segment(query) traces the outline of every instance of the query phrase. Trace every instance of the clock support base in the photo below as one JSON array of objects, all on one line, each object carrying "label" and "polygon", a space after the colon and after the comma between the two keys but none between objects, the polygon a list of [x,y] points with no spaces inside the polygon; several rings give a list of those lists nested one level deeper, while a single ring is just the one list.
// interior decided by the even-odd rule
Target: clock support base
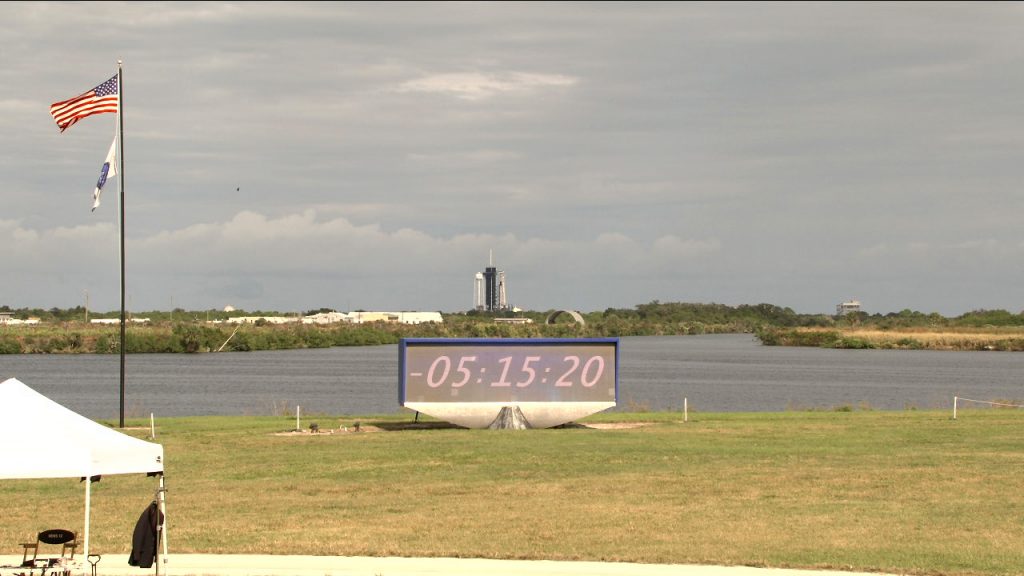
[{"label": "clock support base", "polygon": [[503,406],[494,421],[488,427],[488,429],[512,429],[516,430],[531,429],[532,427],[526,418],[519,406]]}]

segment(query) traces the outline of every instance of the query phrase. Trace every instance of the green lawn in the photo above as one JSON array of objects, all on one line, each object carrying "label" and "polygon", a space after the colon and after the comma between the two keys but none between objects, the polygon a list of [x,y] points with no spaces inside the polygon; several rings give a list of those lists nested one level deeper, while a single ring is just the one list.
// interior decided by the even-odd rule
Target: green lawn
[{"label": "green lawn", "polygon": [[[883,411],[692,414],[685,424],[678,413],[600,414],[582,421],[596,427],[521,431],[464,430],[442,426],[411,428],[412,416],[304,418],[324,429],[349,426],[349,433],[280,435],[296,426],[293,417],[209,417],[158,420],[157,439],[165,448],[168,495],[168,541],[172,553],[244,553],[431,556],[717,564],[937,574],[1024,574],[1024,410],[962,409],[954,421],[949,411]],[[43,528],[60,527],[82,530],[84,488],[75,480],[0,481],[0,553],[19,553],[18,543]],[[135,521],[153,495],[154,479],[114,475],[93,486],[92,552],[128,553]],[[647,425],[622,428],[595,428],[615,422]],[[149,428],[127,431],[144,438]],[[363,431],[350,432],[357,419]]]}]

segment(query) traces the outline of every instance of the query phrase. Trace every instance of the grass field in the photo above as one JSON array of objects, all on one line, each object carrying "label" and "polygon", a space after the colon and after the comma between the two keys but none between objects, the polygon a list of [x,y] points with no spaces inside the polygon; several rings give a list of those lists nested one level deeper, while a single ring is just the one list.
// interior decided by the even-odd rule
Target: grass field
[{"label": "grass field", "polygon": [[[1024,411],[1012,409],[961,409],[955,421],[947,411],[884,411],[691,414],[689,423],[672,413],[600,414],[582,420],[587,428],[516,431],[462,430],[441,425],[412,427],[412,416],[305,418],[334,433],[286,434],[296,423],[288,417],[207,417],[158,420],[157,439],[165,448],[168,495],[168,541],[171,553],[242,553],[429,556],[685,563],[841,569],[922,574],[1024,575]],[[43,528],[83,529],[83,486],[76,480],[0,481],[0,551],[20,554],[17,544]],[[115,475],[93,485],[91,551],[102,553],[128,553],[135,520],[153,497],[154,479]],[[148,436],[148,422],[137,421],[128,434]]]}]

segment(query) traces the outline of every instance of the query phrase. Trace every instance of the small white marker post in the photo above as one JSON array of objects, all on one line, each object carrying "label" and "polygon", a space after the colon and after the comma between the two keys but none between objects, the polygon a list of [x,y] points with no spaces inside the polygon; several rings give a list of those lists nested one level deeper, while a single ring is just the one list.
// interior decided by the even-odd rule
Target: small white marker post
[{"label": "small white marker post", "polygon": [[301,431],[300,420],[300,407],[298,404],[296,407],[296,431]]},{"label": "small white marker post", "polygon": [[953,412],[953,419],[956,420],[957,418],[957,409],[958,397],[954,395]]},{"label": "small white marker post", "polygon": [[684,422],[688,422],[688,400],[685,396],[684,399]]},{"label": "small white marker post", "polygon": [[152,412],[151,413],[151,418],[150,416],[151,422],[151,438],[154,439],[156,438],[155,433],[155,425],[154,416]]}]

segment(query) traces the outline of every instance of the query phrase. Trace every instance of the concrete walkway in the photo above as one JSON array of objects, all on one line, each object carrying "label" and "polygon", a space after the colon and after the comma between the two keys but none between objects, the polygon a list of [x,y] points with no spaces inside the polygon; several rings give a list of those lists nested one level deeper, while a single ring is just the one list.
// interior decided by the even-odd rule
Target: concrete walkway
[{"label": "concrete walkway", "polygon": [[[742,567],[555,561],[504,560],[449,558],[345,557],[309,556],[172,554],[159,564],[159,573],[171,576],[885,576],[878,573],[866,573]],[[144,569],[128,566],[127,555],[103,555],[96,568],[97,576],[150,576],[156,574],[156,568]],[[0,556],[3,565],[18,564],[20,556]],[[91,575],[91,565],[82,562],[82,569],[87,576]],[[13,574],[10,570],[0,568],[0,575]]]}]

